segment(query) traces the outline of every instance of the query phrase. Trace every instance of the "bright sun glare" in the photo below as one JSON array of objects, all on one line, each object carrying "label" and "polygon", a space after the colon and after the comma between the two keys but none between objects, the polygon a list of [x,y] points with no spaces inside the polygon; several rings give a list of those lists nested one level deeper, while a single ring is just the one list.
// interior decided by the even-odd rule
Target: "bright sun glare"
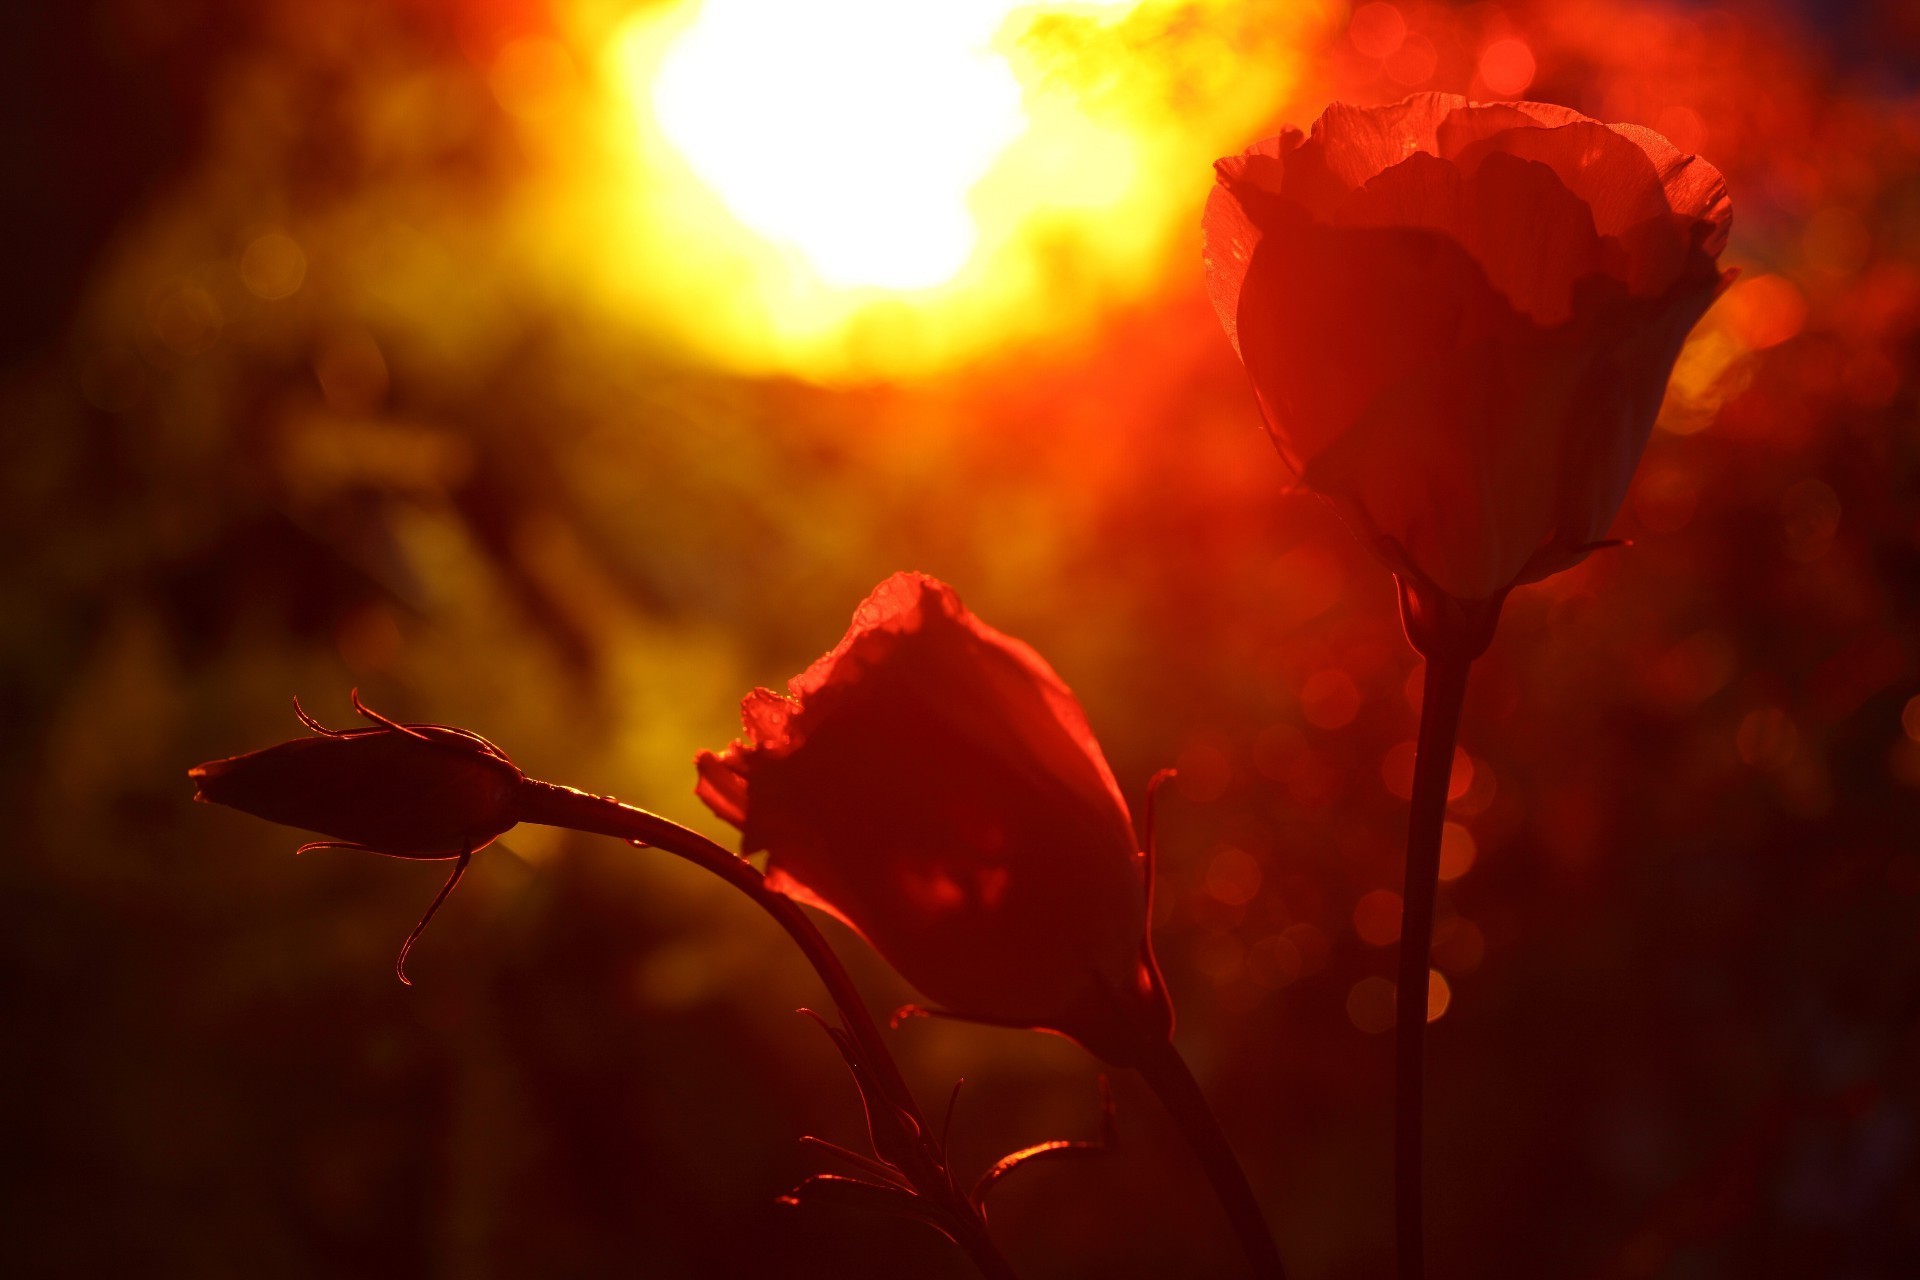
[{"label": "bright sun glare", "polygon": [[[1036,341],[1071,342],[1120,300],[1140,297],[1193,258],[1212,157],[1236,148],[1270,121],[1294,77],[1302,38],[1319,20],[1316,6],[1266,8],[1222,0],[662,0],[605,25],[600,0],[555,0],[577,16],[579,42],[603,50],[610,94],[581,146],[556,145],[551,153],[572,184],[552,183],[529,225],[538,252],[572,260],[572,272],[670,343],[729,368],[790,371],[825,380],[924,375]],[[549,120],[529,128],[529,146],[568,136]]]},{"label": "bright sun glare", "polygon": [[908,290],[940,285],[962,269],[978,238],[968,194],[1027,124],[1012,69],[987,46],[1014,4],[1004,0],[928,3],[879,0],[705,0],[695,21],[670,48],[653,87],[654,107],[664,135],[740,221],[769,239],[797,250],[826,284]]}]

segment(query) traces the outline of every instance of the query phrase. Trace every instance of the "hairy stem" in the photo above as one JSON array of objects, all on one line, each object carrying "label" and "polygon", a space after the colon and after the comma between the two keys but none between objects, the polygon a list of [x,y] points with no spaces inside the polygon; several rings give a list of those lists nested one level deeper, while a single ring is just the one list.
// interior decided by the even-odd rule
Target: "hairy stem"
[{"label": "hairy stem", "polygon": [[1188,1065],[1170,1041],[1161,1041],[1135,1066],[1172,1115],[1204,1169],[1256,1276],[1261,1280],[1285,1280],[1286,1274],[1259,1203],[1227,1138]]},{"label": "hairy stem", "polygon": [[1424,1274],[1423,1183],[1424,1036],[1427,1019],[1428,976],[1441,843],[1460,717],[1472,657],[1442,652],[1429,654],[1426,668],[1408,832],[1396,1003],[1395,1212],[1399,1280],[1420,1280]]}]

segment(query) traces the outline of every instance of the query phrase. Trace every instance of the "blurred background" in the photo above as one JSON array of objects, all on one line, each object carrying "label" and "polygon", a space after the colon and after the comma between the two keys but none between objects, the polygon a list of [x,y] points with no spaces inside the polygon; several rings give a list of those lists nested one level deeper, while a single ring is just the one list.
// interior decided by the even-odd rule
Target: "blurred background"
[{"label": "blurred background", "polygon": [[[1188,1054],[1238,1144],[1298,1276],[1361,1280],[1389,1269],[1390,982],[1419,672],[1397,626],[1389,578],[1322,505],[1291,491],[1201,289],[1197,222],[1214,159],[1341,99],[1386,102],[1418,89],[1539,98],[1655,128],[1728,174],[1740,279],[1690,341],[1617,531],[1634,543],[1516,595],[1470,693],[1446,847],[1430,1058],[1432,1255],[1436,1276],[1872,1278],[1920,1275],[1920,13],[1908,4],[1279,3],[882,4],[874,0],[106,0],[9,8],[0,41],[5,230],[0,715],[5,720],[0,925],[9,1044],[7,1246],[14,1274],[192,1276],[967,1276],[954,1251],[913,1226],[773,1204],[819,1163],[801,1133],[861,1144],[860,1104],[826,1037],[792,1011],[823,996],[772,925],[694,869],[608,841],[522,828],[484,854],[396,983],[392,956],[444,871],[340,852],[293,859],[294,833],[190,802],[189,765],[296,735],[289,697],[337,725],[357,684],[377,709],[486,733],[534,775],[624,797],[731,839],[693,800],[692,753],[734,736],[738,698],[828,649],[869,587],[901,567],[943,576],[990,622],[1037,645],[1079,694],[1129,796],[1170,762],[1183,772],[1165,808],[1157,935]],[[1119,1144],[1106,1159],[1024,1171],[995,1194],[995,1234],[1028,1277],[1237,1275],[1231,1240],[1175,1133],[1137,1081],[1116,1078]],[[1033,1141],[1098,1133],[1097,1066],[1073,1045],[1044,1037],[916,1021],[891,1036],[930,1111],[965,1077],[953,1133],[963,1174]],[[831,925],[877,1008],[911,995]]]}]

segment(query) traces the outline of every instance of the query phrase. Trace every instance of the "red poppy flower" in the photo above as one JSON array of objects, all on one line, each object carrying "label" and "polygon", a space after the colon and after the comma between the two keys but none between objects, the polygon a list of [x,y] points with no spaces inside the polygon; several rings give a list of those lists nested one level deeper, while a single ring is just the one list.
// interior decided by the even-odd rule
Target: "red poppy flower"
[{"label": "red poppy flower", "polygon": [[1726,242],[1731,207],[1719,172],[1636,125],[1602,125],[1566,108],[1523,101],[1476,106],[1455,95],[1424,93],[1378,109],[1332,105],[1305,135],[1294,128],[1220,162],[1204,220],[1208,292],[1250,375],[1265,422],[1286,461],[1307,487],[1329,498],[1399,571],[1414,571],[1454,598],[1478,601],[1576,564],[1604,537],[1644,446],[1683,339],[1725,283],[1714,261]]},{"label": "red poppy flower", "polygon": [[768,851],[770,883],[839,917],[863,935],[915,988],[959,1017],[1063,1032],[1117,1065],[1133,1065],[1147,1044],[1167,1042],[1172,1016],[1147,942],[1147,879],[1125,802],[1074,697],[1037,652],[972,617],[947,584],[905,572],[876,587],[837,646],[789,683],[789,698],[761,688],[742,702],[747,739],[699,756],[699,796],[715,813],[741,829],[746,852]]}]

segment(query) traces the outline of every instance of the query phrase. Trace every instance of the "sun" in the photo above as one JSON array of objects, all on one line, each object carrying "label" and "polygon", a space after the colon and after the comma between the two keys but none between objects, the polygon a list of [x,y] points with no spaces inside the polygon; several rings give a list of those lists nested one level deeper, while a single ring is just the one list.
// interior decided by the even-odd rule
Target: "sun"
[{"label": "sun", "polygon": [[742,224],[799,254],[824,283],[912,291],[943,284],[962,270],[979,237],[968,195],[1027,126],[1019,85],[1006,61],[988,46],[1013,4],[997,2],[914,4],[890,0],[707,0],[666,54],[652,88],[652,103],[662,134]]},{"label": "sun", "polygon": [[935,376],[988,354],[1075,343],[1115,306],[1143,297],[1191,266],[1198,209],[1212,180],[1209,158],[1236,150],[1272,117],[1293,81],[1318,8],[1253,13],[1239,0],[659,0],[612,19],[596,0],[575,0],[580,64],[591,69],[580,115],[528,125],[528,146],[553,166],[528,208],[528,258],[554,262],[576,294],[595,297],[671,351],[726,368],[841,382]]}]

